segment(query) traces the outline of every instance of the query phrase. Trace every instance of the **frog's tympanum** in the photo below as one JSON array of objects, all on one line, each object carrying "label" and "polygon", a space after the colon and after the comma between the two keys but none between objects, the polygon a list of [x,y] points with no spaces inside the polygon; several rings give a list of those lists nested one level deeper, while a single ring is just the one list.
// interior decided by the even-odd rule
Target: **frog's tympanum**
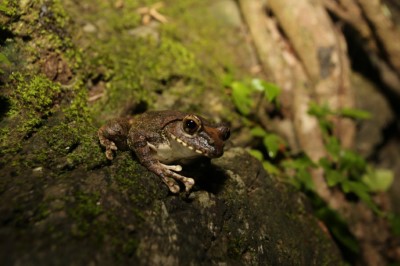
[{"label": "frog's tympanum", "polygon": [[230,128],[223,124],[213,125],[200,116],[174,111],[150,111],[137,116],[133,120],[123,119],[116,119],[111,121],[99,129],[98,134],[100,142],[106,149],[106,156],[109,160],[113,160],[113,151],[118,149],[123,150],[131,149],[135,153],[142,165],[162,178],[163,182],[167,185],[172,193],[178,193],[180,190],[179,186],[175,180],[181,181],[184,185],[188,193],[194,184],[194,179],[175,173],[182,170],[181,165],[170,163],[183,162],[202,156],[212,158],[216,158],[223,155],[224,142],[230,137]]}]

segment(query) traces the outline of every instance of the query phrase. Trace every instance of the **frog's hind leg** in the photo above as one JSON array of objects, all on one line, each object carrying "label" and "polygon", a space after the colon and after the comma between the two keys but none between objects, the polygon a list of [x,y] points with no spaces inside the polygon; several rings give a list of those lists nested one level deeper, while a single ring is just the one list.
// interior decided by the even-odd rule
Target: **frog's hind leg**
[{"label": "frog's hind leg", "polygon": [[113,158],[113,151],[119,150],[118,149],[114,142],[105,137],[103,134],[102,128],[100,128],[98,132],[98,134],[99,140],[101,145],[105,147],[106,151],[105,150],[106,157],[107,159],[112,160]]},{"label": "frog's hind leg", "polygon": [[115,119],[110,121],[105,125],[101,127],[98,131],[98,135],[99,139],[101,145],[105,147],[106,151],[105,153],[108,160],[113,160],[113,152],[119,149],[124,150],[128,149],[127,142],[127,135],[129,131],[130,125],[128,119]]}]

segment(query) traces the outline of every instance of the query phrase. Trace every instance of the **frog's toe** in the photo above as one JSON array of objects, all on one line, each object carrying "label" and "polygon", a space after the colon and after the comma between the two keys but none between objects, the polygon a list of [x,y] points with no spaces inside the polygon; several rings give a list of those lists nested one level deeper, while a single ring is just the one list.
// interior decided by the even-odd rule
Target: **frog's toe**
[{"label": "frog's toe", "polygon": [[163,167],[169,170],[178,171],[176,172],[182,171],[182,166],[180,165],[168,165],[160,163]]},{"label": "frog's toe", "polygon": [[117,149],[118,151],[118,149],[115,143],[111,141],[110,141],[109,145],[107,147],[108,149],[116,151]]},{"label": "frog's toe", "polygon": [[185,188],[186,192],[189,192],[194,185],[195,183],[194,179],[180,175],[171,171],[169,174],[172,177],[176,180],[180,181],[181,182],[185,185]]},{"label": "frog's toe", "polygon": [[109,160],[113,160],[113,151],[111,149],[107,149],[105,153],[107,159]]},{"label": "frog's toe", "polygon": [[185,180],[183,180],[183,182],[185,186],[185,191],[188,192],[191,190],[195,183],[194,179],[190,178],[185,178]]},{"label": "frog's toe", "polygon": [[163,181],[167,184],[167,185],[170,191],[175,194],[178,193],[179,193],[180,189],[179,185],[172,179],[170,178]]}]

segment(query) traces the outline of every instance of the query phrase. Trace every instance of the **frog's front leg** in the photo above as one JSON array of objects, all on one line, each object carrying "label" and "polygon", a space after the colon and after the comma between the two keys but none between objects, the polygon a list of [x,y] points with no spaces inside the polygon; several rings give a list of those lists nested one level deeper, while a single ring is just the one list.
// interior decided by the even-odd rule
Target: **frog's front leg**
[{"label": "frog's front leg", "polygon": [[179,186],[175,180],[181,181],[185,185],[185,189],[188,193],[195,183],[193,179],[188,177],[183,176],[174,172],[175,171],[181,171],[182,167],[179,165],[167,165],[162,163],[157,159],[153,156],[156,152],[154,146],[149,143],[144,135],[135,134],[134,136],[130,136],[128,140],[129,146],[135,153],[142,165],[144,165],[146,168],[162,178],[162,181],[168,186],[169,190],[173,193],[178,193],[180,190]]},{"label": "frog's front leg", "polygon": [[[168,165],[158,162],[159,166],[164,169],[161,170],[165,176],[169,176],[173,178],[182,182],[185,186],[185,192],[189,192],[195,183],[194,179],[180,175],[172,171],[181,171],[182,167],[179,165]],[[177,192],[175,186],[173,190],[171,190],[171,186],[167,184],[170,189],[172,193],[178,193],[180,189],[179,190],[179,186],[177,186]],[[162,178],[165,183],[164,178],[162,174],[159,174]]]},{"label": "frog's front leg", "polygon": [[108,160],[113,160],[113,151],[119,150],[125,150],[128,148],[127,143],[127,137],[130,127],[130,123],[128,119],[115,119],[110,121],[99,129],[98,134],[99,140],[101,145],[105,147],[106,151],[105,153]]}]

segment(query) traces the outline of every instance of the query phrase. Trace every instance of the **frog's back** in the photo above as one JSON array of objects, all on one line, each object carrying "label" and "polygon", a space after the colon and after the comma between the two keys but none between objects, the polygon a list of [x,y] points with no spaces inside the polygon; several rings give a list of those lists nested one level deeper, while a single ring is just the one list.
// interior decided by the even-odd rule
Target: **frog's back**
[{"label": "frog's back", "polygon": [[138,129],[146,129],[156,131],[161,130],[168,124],[172,122],[181,120],[187,115],[179,111],[169,110],[165,110],[161,111],[148,111],[139,115],[133,118],[132,127]]}]

